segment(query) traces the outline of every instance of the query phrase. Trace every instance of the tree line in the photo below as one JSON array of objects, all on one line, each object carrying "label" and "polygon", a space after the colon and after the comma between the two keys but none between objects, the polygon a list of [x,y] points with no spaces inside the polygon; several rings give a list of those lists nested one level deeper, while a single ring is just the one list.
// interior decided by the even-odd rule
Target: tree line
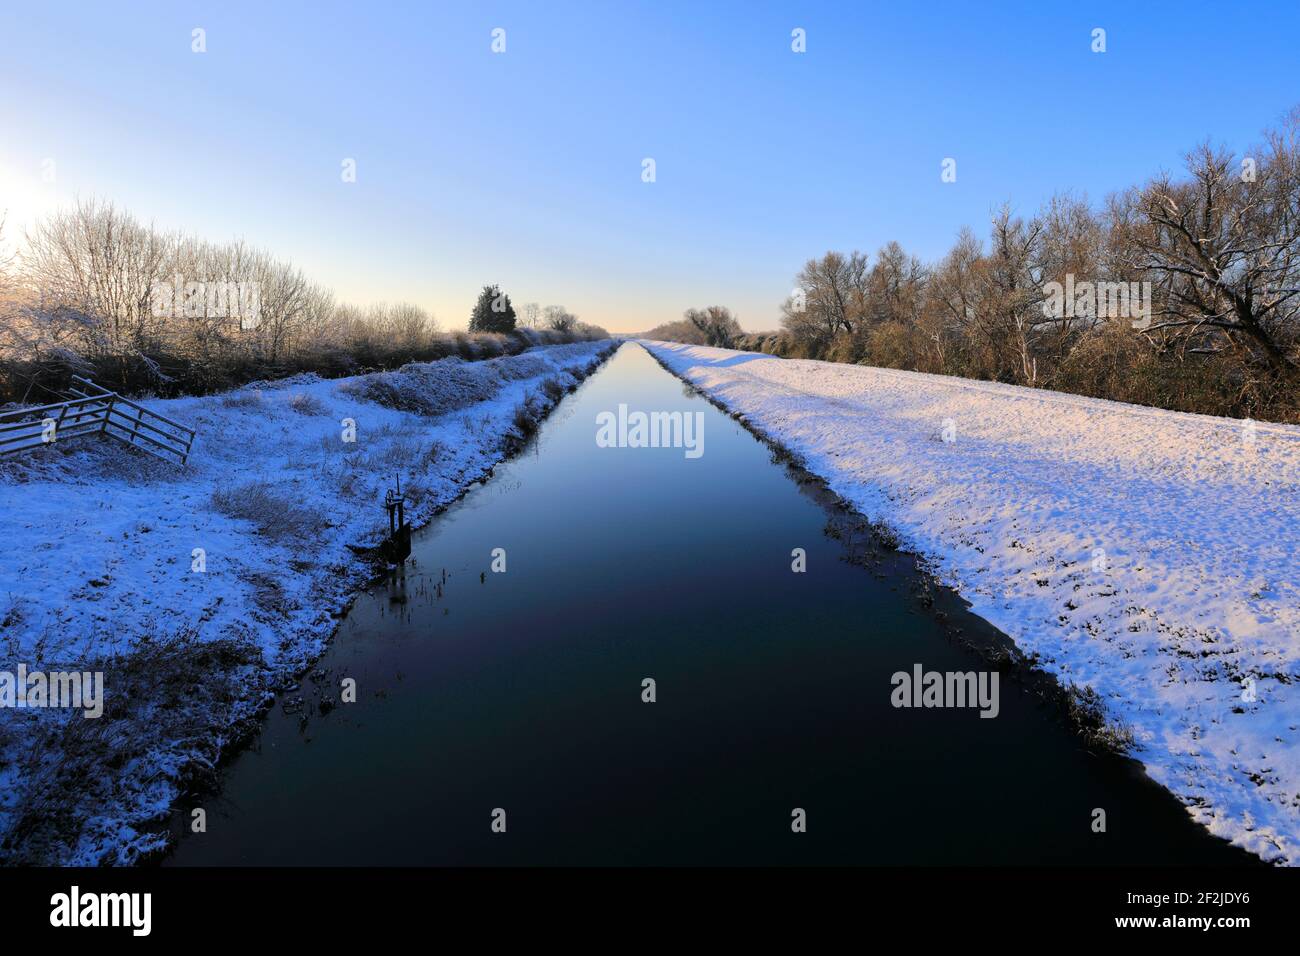
[{"label": "tree line", "polygon": [[538,310],[534,320],[518,324],[508,298],[493,286],[493,299],[504,298],[506,310],[480,315],[481,295],[470,320],[470,332],[442,332],[432,314],[412,303],[357,305],[342,302],[288,261],[239,241],[214,243],[144,225],[110,203],[88,200],[46,218],[26,233],[17,250],[6,251],[0,218],[0,401],[49,401],[49,391],[65,384],[71,374],[87,375],[126,391],[151,391],[166,395],[207,392],[308,370],[334,376],[457,355],[472,359],[517,352],[536,344],[605,336],[603,330],[582,323],[560,306]]},{"label": "tree line", "polygon": [[486,285],[481,292],[471,313],[469,328],[471,332],[507,333],[520,329],[547,330],[559,333],[597,333],[604,334],[604,330],[583,323],[562,305],[550,305],[543,308],[536,303],[529,303],[524,306],[522,319],[517,313],[508,294],[502,292],[498,285]]},{"label": "tree line", "polygon": [[1022,217],[1005,205],[994,213],[986,240],[964,227],[950,251],[938,262],[925,263],[891,240],[875,254],[832,251],[803,265],[782,308],[779,331],[746,334],[724,306],[688,310],[684,319],[647,333],[652,336],[795,357],[875,365],[1040,387],[1191,412],[1300,422],[1300,112],[1298,107],[1243,156],[1205,143],[1187,154],[1182,175],[1164,173],[1107,197],[1099,206],[1069,192],[1053,196],[1034,216]]}]

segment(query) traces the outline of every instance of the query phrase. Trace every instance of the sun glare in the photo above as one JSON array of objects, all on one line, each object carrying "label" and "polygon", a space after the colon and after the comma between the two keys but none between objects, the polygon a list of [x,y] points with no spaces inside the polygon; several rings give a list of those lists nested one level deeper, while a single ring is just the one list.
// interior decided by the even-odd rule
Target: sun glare
[{"label": "sun glare", "polygon": [[53,160],[47,160],[39,167],[29,171],[17,169],[11,162],[0,162],[0,218],[4,223],[4,234],[6,241],[11,242],[24,229],[29,227],[56,207],[58,203],[57,184],[57,167]]}]

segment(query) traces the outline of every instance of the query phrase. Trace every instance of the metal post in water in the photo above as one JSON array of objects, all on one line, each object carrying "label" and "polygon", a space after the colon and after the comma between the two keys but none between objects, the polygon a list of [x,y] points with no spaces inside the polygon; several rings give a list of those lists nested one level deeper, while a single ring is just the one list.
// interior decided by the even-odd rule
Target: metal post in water
[{"label": "metal post in water", "polygon": [[405,560],[411,553],[410,530],[405,521],[404,508],[404,499],[400,486],[400,474],[396,480],[396,489],[386,490],[385,505],[388,513],[390,528],[389,538],[383,543],[381,549],[390,562],[395,564]]}]

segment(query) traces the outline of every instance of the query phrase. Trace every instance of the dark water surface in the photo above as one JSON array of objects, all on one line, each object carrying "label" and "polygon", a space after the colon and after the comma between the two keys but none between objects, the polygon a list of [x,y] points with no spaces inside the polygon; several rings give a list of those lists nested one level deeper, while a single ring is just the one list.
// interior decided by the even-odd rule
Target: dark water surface
[{"label": "dark water surface", "polygon": [[[990,630],[948,598],[929,606],[915,598],[919,576],[896,560],[888,575],[845,562],[842,541],[826,534],[828,514],[754,438],[658,366],[638,345],[627,345],[599,372],[563,401],[530,448],[417,535],[404,579],[360,597],[321,663],[327,675],[288,695],[305,699],[307,718],[276,705],[257,744],[226,767],[220,794],[206,800],[208,832],[183,838],[169,864],[1213,863],[1244,862],[1245,855],[1206,834],[1130,760],[1091,755],[1051,708],[1004,676],[997,719],[980,719],[975,709],[894,709],[890,676],[898,670],[987,670],[980,657],[948,639],[952,629]],[[704,455],[691,461],[680,449],[599,448],[595,417],[621,403],[633,409],[699,411],[704,414]],[[317,701],[347,676],[358,681],[358,701],[319,714]],[[791,573],[791,549],[807,551],[808,573]],[[806,809],[808,832],[791,833],[791,810]],[[493,808],[506,810],[507,833],[490,832]],[[506,549],[507,573],[489,570],[494,548]],[[657,703],[641,702],[645,677],[657,681]],[[1107,833],[1092,833],[1092,810],[1107,812]]]}]

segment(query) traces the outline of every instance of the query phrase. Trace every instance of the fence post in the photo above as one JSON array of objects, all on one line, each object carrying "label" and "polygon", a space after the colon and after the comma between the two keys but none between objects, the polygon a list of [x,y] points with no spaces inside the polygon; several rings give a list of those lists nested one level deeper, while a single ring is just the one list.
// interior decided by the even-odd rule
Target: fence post
[{"label": "fence post", "polygon": [[107,434],[107,429],[113,410],[114,405],[115,393],[111,393],[105,410],[104,419],[100,431],[101,436]]}]

